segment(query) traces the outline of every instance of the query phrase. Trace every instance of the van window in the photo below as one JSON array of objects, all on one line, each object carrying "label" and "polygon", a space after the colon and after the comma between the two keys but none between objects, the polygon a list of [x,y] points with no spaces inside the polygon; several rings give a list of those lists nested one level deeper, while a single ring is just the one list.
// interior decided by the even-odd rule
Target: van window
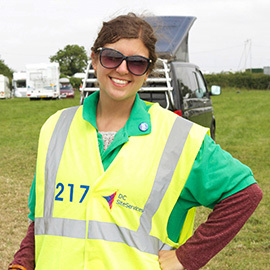
[{"label": "van window", "polygon": [[16,87],[19,88],[26,88],[26,81],[24,80],[18,80],[16,83]]},{"label": "van window", "polygon": [[195,80],[192,70],[193,72],[193,69],[188,67],[175,66],[175,73],[177,77],[177,79],[179,83],[179,87],[181,87],[180,92],[182,93],[182,97],[185,98],[189,98],[194,97],[194,93],[198,87],[197,88],[196,78]]},{"label": "van window", "polygon": [[195,92],[195,94],[197,98],[201,98],[205,96],[207,91],[207,89],[203,78],[202,77],[201,73],[197,71],[195,73],[194,71],[195,78],[196,76],[197,86]]}]

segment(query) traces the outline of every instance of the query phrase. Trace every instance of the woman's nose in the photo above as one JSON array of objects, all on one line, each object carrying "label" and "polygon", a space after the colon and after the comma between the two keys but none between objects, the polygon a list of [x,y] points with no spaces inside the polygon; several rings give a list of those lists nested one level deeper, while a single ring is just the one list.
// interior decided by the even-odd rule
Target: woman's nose
[{"label": "woman's nose", "polygon": [[126,60],[123,60],[121,64],[116,68],[116,71],[121,74],[125,74],[129,73],[129,71],[127,67],[127,63]]}]

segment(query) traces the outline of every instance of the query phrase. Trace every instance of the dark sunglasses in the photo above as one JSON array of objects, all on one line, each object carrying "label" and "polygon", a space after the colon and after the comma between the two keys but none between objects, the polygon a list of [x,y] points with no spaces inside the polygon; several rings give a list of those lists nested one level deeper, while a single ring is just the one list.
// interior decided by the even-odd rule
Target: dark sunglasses
[{"label": "dark sunglasses", "polygon": [[150,64],[152,61],[148,58],[138,55],[126,56],[124,55],[120,52],[116,50],[109,48],[102,47],[97,49],[100,53],[99,57],[101,65],[106,68],[111,69],[113,69],[119,67],[124,60],[126,60],[127,66],[128,71],[134,75],[139,76],[140,76],[146,73],[149,68]]}]

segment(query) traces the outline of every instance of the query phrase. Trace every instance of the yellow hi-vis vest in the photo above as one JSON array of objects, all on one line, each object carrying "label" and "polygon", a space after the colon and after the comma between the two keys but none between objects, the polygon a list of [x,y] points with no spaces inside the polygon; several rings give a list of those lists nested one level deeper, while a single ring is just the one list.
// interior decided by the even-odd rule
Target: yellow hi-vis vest
[{"label": "yellow hi-vis vest", "polygon": [[64,270],[85,269],[97,270],[117,269],[139,270],[160,269],[158,261],[158,250],[177,248],[191,236],[193,227],[194,215],[194,209],[190,210],[181,231],[179,242],[175,243],[168,238],[167,229],[167,223],[173,208],[185,184],[207,130],[168,111],[155,104],[149,110],[151,117],[151,134],[130,137],[106,171],[104,171],[99,151],[96,129],[82,117],[82,106],[74,107],[61,111],[50,117],[41,130],[38,152],[36,182],[35,238],[36,254],[36,269]]}]

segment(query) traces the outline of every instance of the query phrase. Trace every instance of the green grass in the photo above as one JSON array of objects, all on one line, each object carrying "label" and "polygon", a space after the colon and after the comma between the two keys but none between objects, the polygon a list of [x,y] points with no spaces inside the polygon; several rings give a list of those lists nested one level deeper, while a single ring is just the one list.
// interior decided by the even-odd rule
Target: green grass
[{"label": "green grass", "polygon": [[[252,168],[255,177],[264,193],[264,197],[256,211],[233,241],[212,260],[204,269],[231,269],[244,270],[249,269],[253,270],[270,269],[270,239],[269,235],[270,221],[269,205],[270,201],[270,161],[269,157],[270,151],[270,126],[269,122],[270,102],[270,91],[263,91],[241,90],[239,94],[237,89],[225,89],[220,96],[212,97],[217,124],[216,141],[223,148]],[[35,168],[37,144],[40,129],[45,120],[52,114],[58,110],[67,107],[79,105],[79,94],[73,99],[49,101],[44,100],[38,101],[30,101],[26,99],[20,99],[0,100],[0,110],[1,114],[0,123],[0,208],[1,215],[0,232],[0,269],[6,269],[26,232],[28,224],[27,217],[28,213],[27,200]],[[199,207],[196,222],[198,224],[206,219],[209,211]]]}]

